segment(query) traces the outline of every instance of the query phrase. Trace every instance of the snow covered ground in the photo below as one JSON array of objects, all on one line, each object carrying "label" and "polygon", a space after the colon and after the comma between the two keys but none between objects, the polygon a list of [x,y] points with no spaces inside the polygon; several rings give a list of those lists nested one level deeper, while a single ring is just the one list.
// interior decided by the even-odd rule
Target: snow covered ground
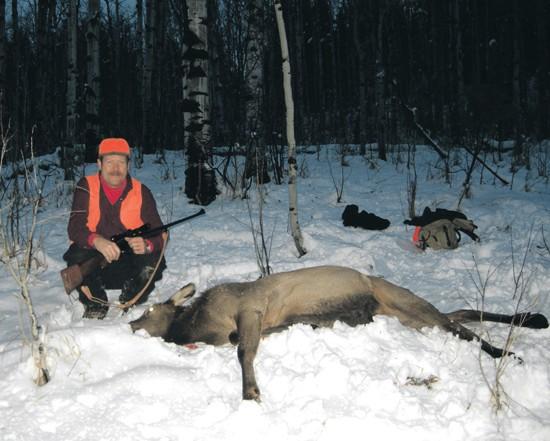
[{"label": "snow covered ground", "polygon": [[[397,320],[379,316],[369,325],[352,328],[339,323],[334,329],[316,329],[300,325],[262,340],[255,363],[263,402],[242,402],[240,369],[234,348],[201,345],[191,350],[131,331],[128,322],[142,315],[143,305],[122,316],[114,307],[104,321],[82,320],[82,305],[64,293],[58,273],[64,266],[61,256],[67,246],[66,230],[70,201],[58,195],[62,175],[50,178],[49,197],[40,216],[42,239],[41,266],[29,284],[40,324],[45,330],[51,382],[42,387],[35,387],[28,341],[28,319],[16,286],[3,264],[0,268],[0,437],[3,441],[241,440],[329,440],[370,439],[434,441],[550,440],[550,330],[516,329],[513,349],[524,361],[509,360],[499,379],[504,407],[496,413],[491,394],[496,385],[497,363],[480,351],[478,343],[462,341],[436,328],[419,332],[403,327]],[[382,276],[426,298],[442,311],[481,305],[481,290],[487,311],[510,313],[516,309],[515,284],[525,256],[521,285],[525,295],[518,309],[541,312],[550,317],[550,256],[543,246],[542,227],[550,240],[550,187],[535,171],[515,173],[513,188],[501,186],[487,171],[476,169],[471,198],[463,200],[463,211],[478,224],[479,245],[464,237],[459,250],[417,252],[410,244],[412,229],[402,223],[407,217],[407,175],[404,162],[397,163],[395,153],[387,163],[350,155],[342,173],[345,179],[342,202],[336,203],[336,191],[328,167],[338,181],[342,171],[333,148],[299,156],[299,216],[308,254],[298,260],[288,225],[288,186],[268,185],[264,214],[267,237],[272,238],[271,265],[276,272],[324,264],[346,265],[369,274]],[[247,203],[224,192],[206,209],[207,214],[173,229],[167,252],[168,268],[149,301],[165,301],[179,286],[192,281],[201,290],[221,282],[253,280],[258,277]],[[182,154],[168,153],[166,166],[155,164],[153,155],[134,174],[153,190],[165,222],[197,212],[183,194],[184,171]],[[418,188],[417,213],[426,206],[455,209],[464,175],[464,161],[453,162],[453,182],[449,186],[441,177],[435,153],[421,146],[417,155]],[[340,214],[349,202],[392,221],[386,231],[369,231],[343,227]],[[510,330],[506,325],[470,325],[497,346],[502,346]],[[508,160],[492,166],[511,181]],[[253,219],[257,220],[256,196],[252,190]]]}]

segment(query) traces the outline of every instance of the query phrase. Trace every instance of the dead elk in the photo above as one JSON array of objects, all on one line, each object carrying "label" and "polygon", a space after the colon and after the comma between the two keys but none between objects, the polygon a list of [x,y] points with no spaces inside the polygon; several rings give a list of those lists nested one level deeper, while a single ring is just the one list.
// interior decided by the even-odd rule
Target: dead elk
[{"label": "dead elk", "polygon": [[252,282],[226,283],[215,286],[188,302],[195,295],[195,285],[188,284],[171,297],[168,301],[150,306],[140,318],[130,323],[133,331],[144,329],[152,336],[162,337],[165,341],[180,344],[199,342],[215,345],[233,344],[238,346],[238,357],[242,371],[243,399],[260,399],[260,391],[255,378],[253,363],[261,337],[285,329],[294,324],[301,323],[319,327],[331,327],[336,320],[352,326],[369,323],[376,314],[396,317],[403,325],[416,329],[437,326],[465,340],[479,340],[483,351],[495,358],[503,356],[506,351],[492,346],[460,323],[483,320],[498,322],[533,328],[548,328],[548,320],[541,314],[525,313],[506,315],[470,310],[461,310],[449,313],[442,313],[431,304],[407,290],[378,277],[370,277],[350,268],[331,266],[322,266],[275,274]]}]

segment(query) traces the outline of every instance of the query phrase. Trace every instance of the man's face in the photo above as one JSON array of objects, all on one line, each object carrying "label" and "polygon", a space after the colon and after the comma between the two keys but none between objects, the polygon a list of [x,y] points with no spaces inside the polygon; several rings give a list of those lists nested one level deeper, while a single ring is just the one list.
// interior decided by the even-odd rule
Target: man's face
[{"label": "man's face", "polygon": [[126,179],[128,174],[128,159],[126,155],[113,154],[109,154],[98,160],[97,164],[102,176],[108,185],[115,188],[120,187]]}]

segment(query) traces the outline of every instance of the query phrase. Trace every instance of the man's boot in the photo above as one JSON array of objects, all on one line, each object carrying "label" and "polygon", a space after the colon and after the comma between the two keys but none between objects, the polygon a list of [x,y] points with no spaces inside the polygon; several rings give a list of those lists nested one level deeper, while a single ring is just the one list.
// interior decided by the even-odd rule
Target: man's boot
[{"label": "man's boot", "polygon": [[103,319],[107,314],[109,307],[107,304],[108,299],[105,290],[100,287],[96,287],[92,290],[89,286],[83,285],[76,290],[79,292],[79,299],[84,306],[84,311],[83,318],[94,319]]},{"label": "man's boot", "polygon": [[[123,285],[119,299],[120,303],[125,303],[132,300],[145,286],[149,281],[154,270],[154,267],[149,266],[145,266],[136,277],[126,280]],[[156,278],[154,278],[135,304],[140,304],[146,301],[150,293],[154,290]]]}]

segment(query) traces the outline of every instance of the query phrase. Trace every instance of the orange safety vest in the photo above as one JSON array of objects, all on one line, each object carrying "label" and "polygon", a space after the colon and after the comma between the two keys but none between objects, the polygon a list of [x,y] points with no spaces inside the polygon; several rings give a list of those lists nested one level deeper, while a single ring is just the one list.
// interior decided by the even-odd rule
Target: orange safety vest
[{"label": "orange safety vest", "polygon": [[[145,224],[141,218],[142,197],[141,184],[138,180],[131,177],[132,183],[132,187],[121,204],[120,211],[120,220],[126,229],[135,229]],[[95,232],[101,216],[100,207],[100,179],[98,174],[86,177],[88,184],[90,196],[87,223],[87,227],[91,232]]]}]

